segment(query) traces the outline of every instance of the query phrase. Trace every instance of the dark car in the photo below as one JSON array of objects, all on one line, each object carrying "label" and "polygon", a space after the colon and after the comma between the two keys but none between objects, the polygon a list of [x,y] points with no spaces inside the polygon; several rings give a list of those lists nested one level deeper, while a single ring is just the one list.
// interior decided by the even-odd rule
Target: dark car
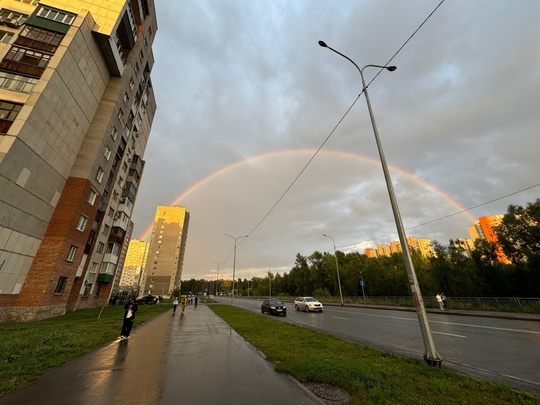
[{"label": "dark car", "polygon": [[137,299],[136,302],[139,304],[154,304],[156,300],[157,297],[156,297],[152,295],[147,295]]},{"label": "dark car", "polygon": [[269,314],[286,316],[286,306],[284,303],[277,299],[265,299],[261,305],[261,313],[265,313],[266,312]]}]

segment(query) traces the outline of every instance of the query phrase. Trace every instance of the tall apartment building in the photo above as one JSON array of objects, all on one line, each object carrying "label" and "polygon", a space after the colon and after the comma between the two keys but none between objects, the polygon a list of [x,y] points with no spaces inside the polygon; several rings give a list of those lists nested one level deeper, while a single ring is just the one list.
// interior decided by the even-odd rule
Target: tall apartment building
[{"label": "tall apartment building", "polygon": [[145,267],[150,243],[138,240],[130,240],[129,245],[120,278],[119,283],[119,290],[122,291],[132,292],[136,294],[138,293],[138,289],[140,278]]},{"label": "tall apartment building", "polygon": [[158,206],[156,212],[146,266],[142,277],[140,294],[149,294],[167,296],[176,288],[180,288],[181,278],[189,224],[190,214],[186,208],[179,206]]},{"label": "tall apartment building", "polygon": [[61,315],[70,310],[101,305],[107,300],[128,236],[131,216],[144,166],[143,156],[156,108],[150,77],[154,61],[152,47],[157,25],[154,0],[0,0],[0,320],[29,320]]},{"label": "tall apartment building", "polygon": [[497,246],[497,257],[500,262],[506,263],[510,263],[510,261],[503,252],[499,245],[495,229],[501,222],[505,215],[498,215],[486,216],[478,218],[474,225],[469,226],[468,229],[470,235],[473,242],[477,239],[483,239],[491,243],[495,243]]},{"label": "tall apartment building", "polygon": [[[389,257],[395,253],[401,253],[402,249],[400,241],[391,241],[389,246],[383,245],[378,245],[376,250],[369,248],[365,249],[365,254],[369,257]],[[429,257],[433,256],[433,250],[431,246],[431,240],[427,239],[419,239],[415,237],[407,237],[407,242],[410,249],[418,251],[424,257]]]}]

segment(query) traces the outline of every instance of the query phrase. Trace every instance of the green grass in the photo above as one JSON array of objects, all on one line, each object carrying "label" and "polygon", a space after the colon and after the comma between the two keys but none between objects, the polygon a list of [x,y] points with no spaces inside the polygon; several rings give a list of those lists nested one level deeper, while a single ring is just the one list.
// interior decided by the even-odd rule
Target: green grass
[{"label": "green grass", "polygon": [[[87,309],[68,313],[63,316],[42,321],[23,323],[16,322],[0,323],[0,397],[47,373],[51,370],[64,364],[116,338],[120,333],[124,310],[122,306],[106,307],[98,320],[100,308]],[[170,309],[170,305],[140,305],[135,320],[135,327]]]},{"label": "green grass", "polygon": [[528,404],[540,404],[540,397],[529,393],[513,391],[504,384],[494,384],[469,378],[446,369],[429,366],[422,361],[404,358],[335,338],[329,335],[263,316],[235,307],[224,305],[209,305],[212,309],[245,339],[266,355],[267,359],[275,365],[276,371],[290,375],[302,383],[325,383],[344,388],[350,395],[349,404]]}]

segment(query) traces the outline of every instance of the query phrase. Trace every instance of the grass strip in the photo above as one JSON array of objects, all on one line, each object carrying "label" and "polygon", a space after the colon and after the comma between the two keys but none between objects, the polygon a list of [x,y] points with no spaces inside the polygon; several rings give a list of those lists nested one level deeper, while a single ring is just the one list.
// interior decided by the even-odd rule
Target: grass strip
[{"label": "grass strip", "polygon": [[[12,391],[58,367],[86,353],[91,351],[116,338],[120,333],[124,311],[123,306],[113,306],[105,308],[98,320],[101,307],[70,312],[63,316],[35,322],[14,322],[0,323],[0,389],[0,397]],[[140,306],[135,319],[134,328],[145,322],[170,309],[170,305],[148,305]]]},{"label": "grass strip", "polygon": [[280,321],[239,308],[226,305],[210,305],[211,309],[241,335],[244,339],[263,352],[278,372],[289,374],[301,383],[325,383],[345,389],[350,395],[349,404],[531,404],[540,404],[540,397],[527,392],[511,390],[506,384],[495,384],[470,378],[446,369],[429,366],[422,361],[398,356],[339,339],[329,335],[306,328]]}]

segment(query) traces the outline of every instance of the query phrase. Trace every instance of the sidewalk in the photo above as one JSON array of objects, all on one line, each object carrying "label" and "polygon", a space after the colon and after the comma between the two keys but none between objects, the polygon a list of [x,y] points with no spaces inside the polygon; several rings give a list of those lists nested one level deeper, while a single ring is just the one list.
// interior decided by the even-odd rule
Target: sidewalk
[{"label": "sidewalk", "polygon": [[130,403],[139,405],[200,404],[250,404],[311,404],[318,405],[322,403],[311,393],[292,378],[277,373],[269,362],[205,305],[199,304],[198,308],[188,307],[183,315],[178,309],[175,315],[169,311],[134,330],[128,340],[116,340],[67,364],[32,382],[23,388],[0,399],[0,405],[40,404],[93,405],[97,403],[111,405]]}]

